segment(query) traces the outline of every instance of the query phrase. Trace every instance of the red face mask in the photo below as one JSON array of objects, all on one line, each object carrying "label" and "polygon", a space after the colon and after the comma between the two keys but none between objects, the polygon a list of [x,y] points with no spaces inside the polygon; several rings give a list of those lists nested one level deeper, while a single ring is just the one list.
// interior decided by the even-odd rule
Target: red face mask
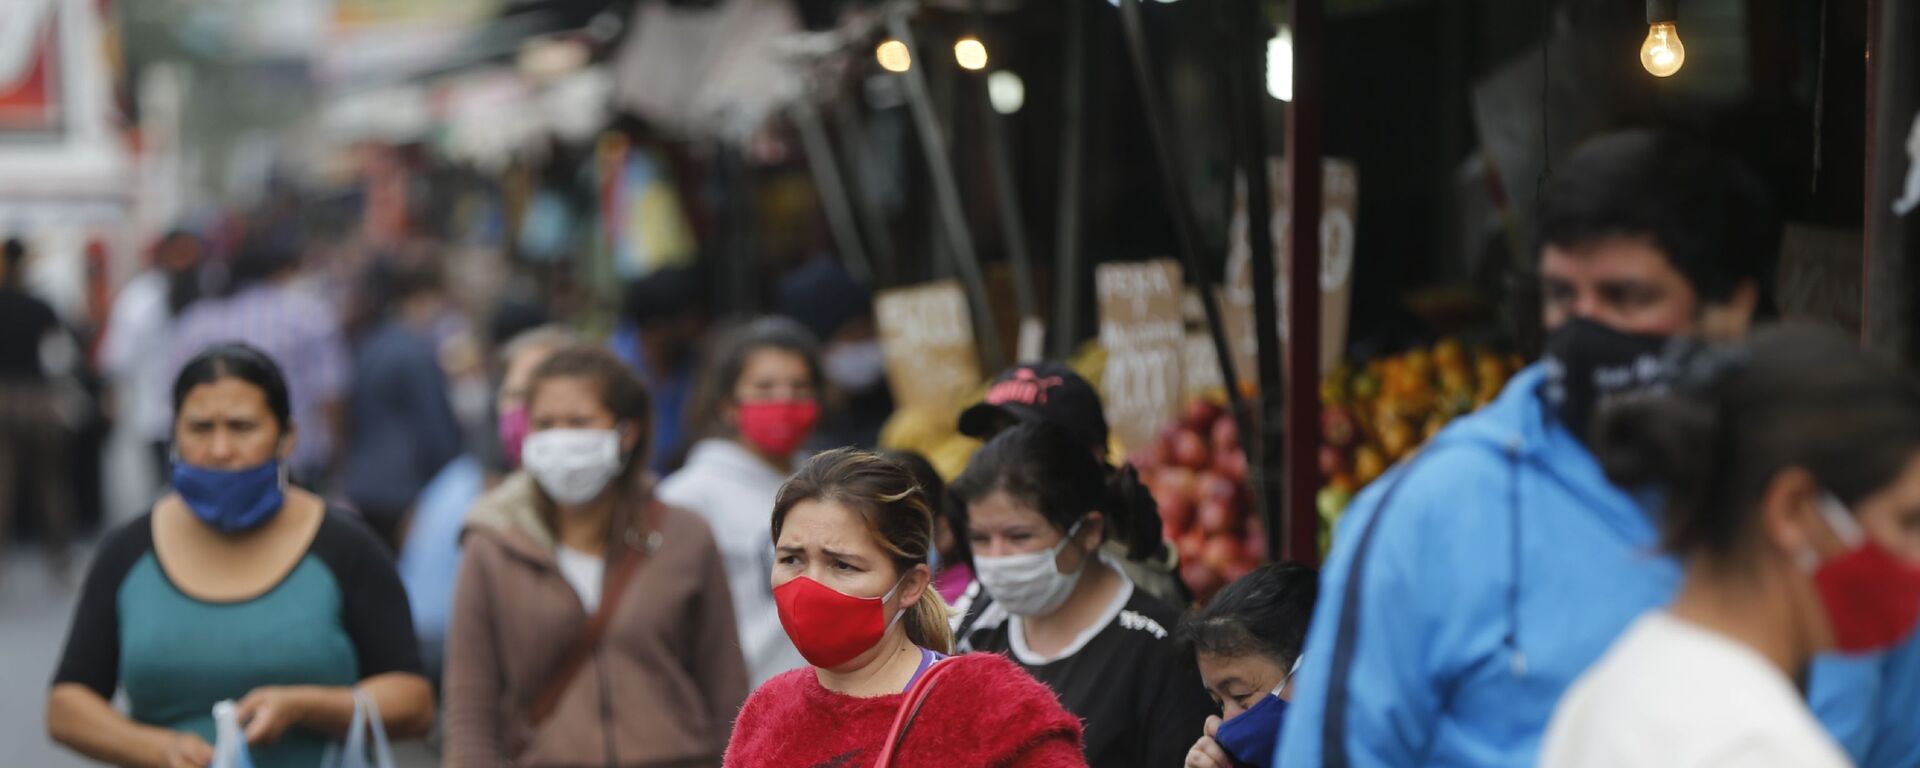
[{"label": "red face mask", "polygon": [[886,615],[885,603],[899,586],[899,581],[882,597],[858,597],[844,594],[810,578],[802,576],[791,580],[773,590],[781,623],[797,649],[808,662],[817,668],[834,669],[857,657],[878,643],[899,617],[889,621]]},{"label": "red face mask", "polygon": [[1903,641],[1920,621],[1920,567],[1910,564],[1868,537],[1840,502],[1830,499],[1821,510],[1829,525],[1842,540],[1852,547],[1849,551],[1820,563],[1811,574],[1834,636],[1836,649],[1844,653],[1859,653],[1889,649]]},{"label": "red face mask", "polygon": [[796,451],[812,431],[820,415],[820,404],[811,400],[742,402],[738,407],[739,430],[742,438],[769,456],[789,456]]}]

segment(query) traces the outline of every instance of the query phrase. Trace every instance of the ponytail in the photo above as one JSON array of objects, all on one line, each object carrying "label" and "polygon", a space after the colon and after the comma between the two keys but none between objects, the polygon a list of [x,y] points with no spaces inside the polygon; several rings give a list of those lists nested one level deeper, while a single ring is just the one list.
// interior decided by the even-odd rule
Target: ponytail
[{"label": "ponytail", "polygon": [[1137,472],[1131,464],[1110,469],[1106,482],[1106,503],[1104,508],[1110,527],[1110,537],[1122,542],[1127,550],[1127,559],[1135,561],[1145,561],[1155,556],[1163,545],[1163,525],[1155,501],[1149,489],[1140,480]]},{"label": "ponytail", "polygon": [[930,579],[919,600],[902,620],[907,636],[915,645],[944,654],[952,654],[954,640],[950,621],[951,611]]}]

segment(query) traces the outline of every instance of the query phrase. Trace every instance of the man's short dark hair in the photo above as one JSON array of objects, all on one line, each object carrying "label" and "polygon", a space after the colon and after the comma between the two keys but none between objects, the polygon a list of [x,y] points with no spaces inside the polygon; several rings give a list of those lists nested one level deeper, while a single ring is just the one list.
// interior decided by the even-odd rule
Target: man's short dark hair
[{"label": "man's short dark hair", "polygon": [[1649,237],[1705,302],[1725,302],[1743,281],[1753,280],[1766,307],[1779,249],[1782,227],[1765,184],[1739,162],[1710,146],[1668,134],[1649,131],[1633,131],[1602,136],[1585,144],[1549,183],[1538,212],[1541,252],[1547,245],[1572,249],[1611,237]]}]

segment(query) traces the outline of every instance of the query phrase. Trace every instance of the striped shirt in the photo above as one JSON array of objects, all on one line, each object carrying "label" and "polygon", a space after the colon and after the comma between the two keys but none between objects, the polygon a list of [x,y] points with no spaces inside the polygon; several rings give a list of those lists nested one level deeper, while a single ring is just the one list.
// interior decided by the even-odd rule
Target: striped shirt
[{"label": "striped shirt", "polygon": [[178,321],[171,348],[175,375],[193,356],[221,342],[241,341],[261,349],[281,367],[289,392],[293,420],[298,436],[291,464],[297,474],[316,475],[326,467],[334,451],[333,436],[323,407],[344,397],[350,378],[350,360],[341,326],[332,306],[297,286],[260,284],[224,299],[201,300],[185,312]]}]

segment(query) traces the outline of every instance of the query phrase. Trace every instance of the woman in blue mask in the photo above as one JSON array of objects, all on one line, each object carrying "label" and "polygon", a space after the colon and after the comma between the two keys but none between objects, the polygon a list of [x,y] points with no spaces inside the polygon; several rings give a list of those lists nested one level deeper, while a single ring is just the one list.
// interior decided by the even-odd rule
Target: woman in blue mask
[{"label": "woman in blue mask", "polygon": [[1203,681],[1221,714],[1206,718],[1205,734],[1190,750],[1183,765],[1187,768],[1224,768],[1272,765],[1293,675],[1299,661],[1318,586],[1316,570],[1293,563],[1269,563],[1227,586],[1206,607],[1198,609],[1183,621],[1180,635],[1194,650]]},{"label": "woman in blue mask", "polygon": [[[372,701],[390,738],[423,736],[434,720],[431,688],[422,673],[404,590],[383,547],[363,525],[326,507],[320,497],[288,485],[285,464],[297,437],[290,419],[288,386],[278,366],[260,350],[237,343],[210,348],[186,363],[174,384],[171,490],[152,510],[106,537],[90,569],[47,706],[47,730],[55,740],[90,758],[117,765],[181,768],[206,765],[213,759],[214,704],[232,699],[257,768],[319,766],[329,742],[343,738],[355,713],[357,697]],[[124,713],[109,703],[117,690],[125,693],[129,706]]]}]

